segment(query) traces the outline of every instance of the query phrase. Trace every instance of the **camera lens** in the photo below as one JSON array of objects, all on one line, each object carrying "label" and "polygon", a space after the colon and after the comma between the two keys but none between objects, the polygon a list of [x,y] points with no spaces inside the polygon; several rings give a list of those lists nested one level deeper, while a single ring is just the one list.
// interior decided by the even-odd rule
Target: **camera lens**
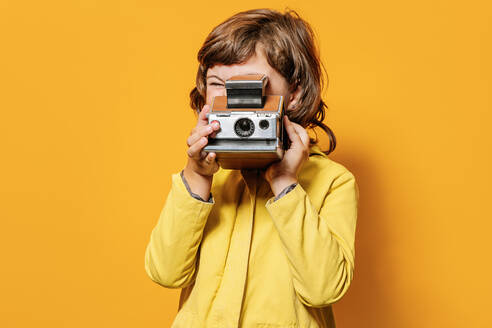
[{"label": "camera lens", "polygon": [[264,130],[268,128],[269,126],[269,122],[266,120],[261,120],[259,123],[259,127]]},{"label": "camera lens", "polygon": [[254,132],[254,125],[253,121],[248,118],[242,118],[238,120],[237,120],[234,127],[235,131],[236,134],[241,137],[247,137],[251,136]]}]

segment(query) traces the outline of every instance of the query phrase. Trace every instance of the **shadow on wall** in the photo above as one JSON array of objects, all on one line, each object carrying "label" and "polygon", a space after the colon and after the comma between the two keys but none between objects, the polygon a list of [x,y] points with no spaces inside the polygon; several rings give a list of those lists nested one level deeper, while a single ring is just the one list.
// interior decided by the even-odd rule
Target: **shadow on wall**
[{"label": "shadow on wall", "polygon": [[[396,311],[394,299],[394,295],[388,294],[388,282],[392,276],[391,268],[384,257],[385,250],[391,247],[388,228],[384,223],[384,207],[382,203],[384,191],[376,174],[377,170],[375,161],[371,161],[371,154],[366,154],[363,149],[351,149],[350,153],[343,154],[336,156],[337,150],[330,157],[348,168],[355,175],[359,190],[359,202],[355,244],[355,269],[353,281],[349,289],[342,299],[333,305],[335,319],[337,326],[347,328],[374,328],[389,327],[393,324]],[[380,314],[384,313],[384,317]]]}]

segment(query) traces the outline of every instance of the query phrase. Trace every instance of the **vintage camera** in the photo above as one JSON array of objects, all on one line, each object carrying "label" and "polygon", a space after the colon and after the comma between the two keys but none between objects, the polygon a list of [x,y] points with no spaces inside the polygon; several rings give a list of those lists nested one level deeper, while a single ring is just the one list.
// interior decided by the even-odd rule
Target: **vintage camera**
[{"label": "vintage camera", "polygon": [[203,149],[207,152],[216,152],[217,160],[221,167],[227,169],[240,169],[263,168],[271,163],[282,159],[285,151],[288,147],[288,138],[284,130],[283,123],[284,110],[283,105],[284,100],[282,95],[271,95],[265,96],[265,88],[268,82],[268,77],[262,74],[234,76],[225,82],[227,96],[215,96],[211,108],[207,116],[208,122],[219,121],[220,129],[213,138],[209,136],[208,145]]}]

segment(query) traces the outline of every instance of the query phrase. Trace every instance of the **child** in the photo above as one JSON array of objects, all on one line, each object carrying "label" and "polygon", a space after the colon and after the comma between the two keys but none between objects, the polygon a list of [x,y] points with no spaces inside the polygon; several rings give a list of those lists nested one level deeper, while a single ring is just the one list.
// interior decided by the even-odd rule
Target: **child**
[{"label": "child", "polygon": [[[172,186],[157,224],[152,232],[145,256],[145,269],[151,279],[166,288],[182,288],[177,314],[172,328],[215,327],[219,328],[246,327],[335,327],[332,305],[346,293],[353,278],[355,233],[359,192],[354,176],[348,169],[330,159],[308,135],[305,128],[320,127],[330,136],[330,152],[335,148],[335,137],[323,122],[325,105],[320,97],[322,80],[319,57],[311,28],[293,10],[282,14],[274,10],[261,9],[238,13],[213,29],[198,53],[199,66],[195,87],[190,94],[192,108],[200,109],[197,123],[187,140],[188,163],[181,172],[172,175]],[[225,81],[233,75],[266,74],[269,80],[265,94],[284,95],[286,112],[284,124],[291,143],[282,160],[262,170],[224,170],[218,165],[215,154],[202,151],[210,136],[221,128],[215,124],[208,124],[206,116],[214,96],[225,95]]]}]

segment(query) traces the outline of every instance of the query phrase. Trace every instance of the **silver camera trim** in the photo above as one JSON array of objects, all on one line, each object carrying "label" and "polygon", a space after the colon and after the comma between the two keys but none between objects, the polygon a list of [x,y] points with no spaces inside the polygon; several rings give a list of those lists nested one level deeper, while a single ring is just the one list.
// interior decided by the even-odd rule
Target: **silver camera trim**
[{"label": "silver camera trim", "polygon": [[[262,112],[258,113],[254,112],[243,112],[217,113],[211,113],[207,114],[209,122],[218,121],[220,125],[220,130],[214,138],[218,140],[223,139],[243,140],[248,139],[260,139],[275,140],[277,137],[277,132],[279,116],[277,113],[268,113]],[[244,118],[250,119],[254,125],[254,131],[249,137],[243,137],[236,134],[235,127],[236,122]],[[268,128],[264,129],[260,127],[260,121],[266,120],[269,124]]]}]

